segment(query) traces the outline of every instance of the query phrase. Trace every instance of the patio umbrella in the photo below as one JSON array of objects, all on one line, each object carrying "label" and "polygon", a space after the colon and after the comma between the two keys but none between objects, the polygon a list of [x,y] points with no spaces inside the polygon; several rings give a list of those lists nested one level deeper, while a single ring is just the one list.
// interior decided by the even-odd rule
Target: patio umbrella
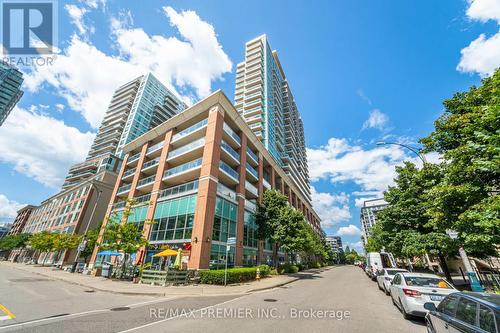
[{"label": "patio umbrella", "polygon": [[117,251],[107,250],[105,251],[98,252],[97,256],[98,255],[109,256],[120,256],[123,254]]},{"label": "patio umbrella", "polygon": [[169,249],[167,249],[152,256],[155,257],[168,257],[177,255],[177,251]]},{"label": "patio umbrella", "polygon": [[179,248],[177,252],[176,258],[174,264],[174,268],[179,268],[181,265],[181,251],[183,251]]}]

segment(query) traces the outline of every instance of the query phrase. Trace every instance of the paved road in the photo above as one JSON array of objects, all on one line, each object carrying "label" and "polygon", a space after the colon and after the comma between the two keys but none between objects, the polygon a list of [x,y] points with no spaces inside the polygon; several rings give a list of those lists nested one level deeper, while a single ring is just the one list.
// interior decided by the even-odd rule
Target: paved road
[{"label": "paved road", "polygon": [[[99,312],[78,314],[82,302],[75,302],[74,297],[63,313],[60,309],[52,310],[53,314],[68,313],[72,315],[35,322],[22,326],[0,327],[0,331],[35,332],[200,332],[288,332],[426,332],[423,321],[405,321],[400,313],[392,304],[389,298],[379,291],[374,283],[368,279],[360,269],[352,266],[343,266],[322,272],[303,274],[301,280],[283,287],[248,295],[234,296],[194,297],[180,297],[172,299],[140,299],[102,293],[99,297],[91,298],[99,293],[79,293],[88,297],[88,308],[103,309]],[[135,305],[121,311],[110,311],[109,308],[143,301],[151,303]],[[1,302],[13,301],[13,292],[4,299],[4,290],[0,288]],[[16,303],[15,299],[11,304],[13,313]],[[64,288],[69,288],[74,293],[70,286],[64,283]],[[53,282],[59,287],[62,282]],[[26,293],[18,296],[24,298]],[[42,281],[37,283],[49,283]],[[113,304],[109,303],[112,298]]]}]

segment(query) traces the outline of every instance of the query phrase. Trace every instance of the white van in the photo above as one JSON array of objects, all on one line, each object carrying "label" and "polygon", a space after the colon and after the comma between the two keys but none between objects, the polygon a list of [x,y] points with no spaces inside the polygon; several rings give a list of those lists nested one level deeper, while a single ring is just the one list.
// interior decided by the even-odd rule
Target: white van
[{"label": "white van", "polygon": [[366,256],[366,266],[365,270],[367,274],[371,279],[375,279],[379,270],[387,268],[397,268],[396,263],[392,254],[387,252],[369,252]]}]

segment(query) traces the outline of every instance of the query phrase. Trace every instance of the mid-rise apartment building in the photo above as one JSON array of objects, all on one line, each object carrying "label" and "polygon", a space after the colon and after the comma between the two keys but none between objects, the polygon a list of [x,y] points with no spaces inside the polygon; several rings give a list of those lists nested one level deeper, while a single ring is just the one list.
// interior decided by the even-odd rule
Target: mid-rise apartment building
[{"label": "mid-rise apartment building", "polygon": [[8,235],[9,232],[12,226],[12,224],[10,223],[7,223],[0,225],[0,239]]},{"label": "mid-rise apartment building", "polygon": [[278,165],[287,173],[303,195],[310,202],[310,191],[303,123],[288,82],[280,62],[277,51],[271,49],[266,36],[262,35],[246,43],[245,50],[245,60],[237,65],[236,75],[235,104],[236,109],[243,117],[258,139],[262,141],[265,147],[273,157]]},{"label": "mid-rise apartment building", "polygon": [[[255,218],[256,206],[266,189],[277,189],[288,196],[290,205],[302,211],[315,231],[322,234],[319,218],[311,206],[308,199],[248,126],[245,120],[221,91],[218,91],[124,146],[124,158],[101,231],[101,238],[107,223],[110,219],[123,222],[135,223],[150,243],[149,247],[140,250],[136,256],[136,262],[153,262],[158,259],[152,256],[164,245],[174,248],[183,248],[188,254],[183,256],[189,269],[200,269],[222,266],[226,260],[226,246],[228,238],[236,237],[236,244],[230,248],[227,260],[230,266],[253,265],[259,261],[264,262],[272,256],[273,247],[268,243],[257,240]],[[96,247],[90,264],[102,260]],[[125,207],[132,204],[129,214],[123,214]]]},{"label": "mid-rise apartment building", "polygon": [[23,92],[20,88],[23,81],[23,76],[21,72],[17,69],[10,65],[0,60],[0,127],[19,100],[23,94]]},{"label": "mid-rise apartment building", "polygon": [[330,247],[334,253],[342,253],[343,251],[343,249],[342,240],[340,236],[331,236],[327,235],[325,239],[328,246],[330,246]]},{"label": "mid-rise apartment building", "polygon": [[366,245],[371,232],[371,228],[375,225],[376,221],[376,213],[383,209],[387,206],[387,202],[381,198],[366,200],[361,208],[361,212],[360,217],[362,229],[362,239],[364,244]]},{"label": "mid-rise apartment building", "polygon": [[15,219],[9,232],[9,235],[16,235],[22,233],[25,225],[29,218],[32,212],[36,207],[32,205],[27,205],[17,211],[17,215]]}]

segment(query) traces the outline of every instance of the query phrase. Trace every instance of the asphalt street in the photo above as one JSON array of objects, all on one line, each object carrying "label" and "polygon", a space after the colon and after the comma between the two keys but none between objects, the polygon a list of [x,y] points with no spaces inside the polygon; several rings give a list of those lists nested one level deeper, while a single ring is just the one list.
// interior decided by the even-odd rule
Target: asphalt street
[{"label": "asphalt street", "polygon": [[17,318],[0,322],[3,326],[0,331],[31,332],[198,332],[405,332],[426,332],[423,320],[406,321],[391,301],[359,268],[351,266],[340,266],[321,272],[313,272],[303,275],[300,280],[282,287],[241,296],[223,296],[156,298],[117,295],[104,292],[86,292],[84,288],[58,281],[48,280],[7,269],[0,270],[0,303],[10,310]]}]

